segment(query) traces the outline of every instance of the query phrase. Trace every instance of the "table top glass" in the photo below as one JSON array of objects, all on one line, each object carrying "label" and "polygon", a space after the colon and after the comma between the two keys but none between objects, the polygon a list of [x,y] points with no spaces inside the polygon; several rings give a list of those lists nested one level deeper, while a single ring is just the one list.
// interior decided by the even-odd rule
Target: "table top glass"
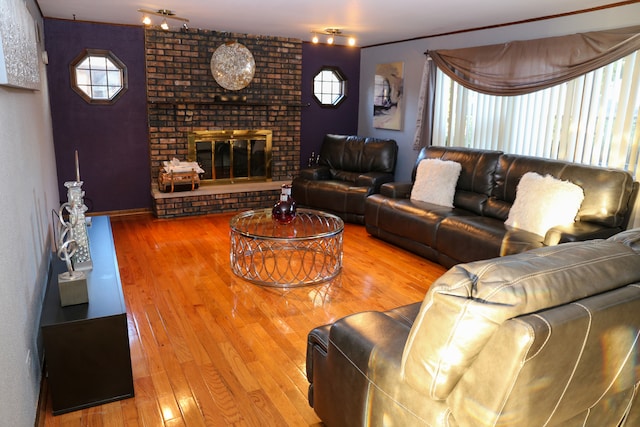
[{"label": "table top glass", "polygon": [[317,210],[298,208],[294,220],[287,224],[280,223],[272,218],[272,208],[258,210],[252,210],[240,213],[231,219],[230,226],[233,232],[249,237],[267,239],[299,240],[314,239],[331,236],[342,232],[344,228],[344,223],[338,216]]}]

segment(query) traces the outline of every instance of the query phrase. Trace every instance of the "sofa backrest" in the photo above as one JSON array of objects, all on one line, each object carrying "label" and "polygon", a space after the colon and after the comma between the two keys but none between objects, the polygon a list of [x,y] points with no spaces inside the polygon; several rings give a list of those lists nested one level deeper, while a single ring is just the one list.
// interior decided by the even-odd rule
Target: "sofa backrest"
[{"label": "sofa backrest", "polygon": [[403,353],[402,372],[404,380],[431,398],[438,400],[446,399],[498,328],[509,319],[541,310],[566,304],[640,281],[640,228],[628,233],[628,239],[593,240],[545,247],[514,255],[454,266],[433,284],[427,294],[412,328]]},{"label": "sofa backrest", "polygon": [[327,167],[335,174],[356,174],[370,172],[394,173],[397,159],[398,146],[395,140],[374,138],[346,135],[327,134],[324,138],[320,151],[319,164]]},{"label": "sofa backrest", "polygon": [[[458,425],[517,426],[618,426],[634,400],[636,406],[639,401],[633,390],[640,381],[640,360],[637,355],[640,326],[640,282],[583,299],[576,302],[508,320],[501,324],[455,387],[446,401]],[[637,425],[630,421],[627,425]]]},{"label": "sofa backrest", "polygon": [[432,146],[421,149],[412,173],[412,181],[415,181],[417,167],[421,160],[433,158],[460,163],[462,167],[456,187],[454,199],[454,206],[469,210],[478,214],[482,214],[483,208],[491,193],[494,186],[494,175],[501,152],[497,151],[483,150],[452,147],[441,147]]},{"label": "sofa backrest", "polygon": [[632,208],[630,204],[633,191],[633,177],[625,171],[533,157],[504,154],[500,157],[495,173],[495,185],[491,194],[492,198],[487,203],[484,215],[506,220],[510,209],[516,197],[516,189],[521,177],[528,172],[535,172],[543,176],[547,174],[564,181],[569,181],[581,187],[584,193],[584,199],[577,216],[578,220],[596,223],[610,227],[618,227],[623,226]]}]

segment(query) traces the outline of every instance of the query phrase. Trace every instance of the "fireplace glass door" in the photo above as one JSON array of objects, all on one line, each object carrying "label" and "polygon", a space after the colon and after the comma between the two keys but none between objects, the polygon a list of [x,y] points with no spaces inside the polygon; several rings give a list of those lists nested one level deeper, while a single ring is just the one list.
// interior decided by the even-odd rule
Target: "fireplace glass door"
[{"label": "fireplace glass door", "polygon": [[202,181],[216,183],[225,183],[243,181],[263,181],[271,179],[271,131],[239,131],[197,131],[189,134],[189,160],[197,162],[205,172],[201,176]]}]

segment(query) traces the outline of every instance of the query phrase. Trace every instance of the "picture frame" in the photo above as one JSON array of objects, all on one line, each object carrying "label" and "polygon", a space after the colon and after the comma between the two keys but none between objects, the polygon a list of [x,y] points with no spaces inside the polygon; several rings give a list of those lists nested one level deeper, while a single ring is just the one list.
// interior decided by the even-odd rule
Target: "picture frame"
[{"label": "picture frame", "polygon": [[0,85],[23,89],[40,90],[39,45],[40,30],[23,0],[3,0],[0,4]]},{"label": "picture frame", "polygon": [[375,128],[395,130],[402,130],[403,120],[403,78],[404,62],[394,62],[392,63],[378,64],[375,71],[373,117],[373,125]]}]

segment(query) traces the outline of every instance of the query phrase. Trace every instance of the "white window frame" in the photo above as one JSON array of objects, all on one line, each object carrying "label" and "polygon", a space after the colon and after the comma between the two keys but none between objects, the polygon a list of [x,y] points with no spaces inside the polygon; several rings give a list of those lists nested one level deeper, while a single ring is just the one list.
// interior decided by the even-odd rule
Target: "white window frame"
[{"label": "white window frame", "polygon": [[336,67],[330,66],[323,66],[318,72],[314,74],[313,81],[313,91],[314,99],[323,107],[335,108],[346,99],[346,78],[342,72]]},{"label": "white window frame", "polygon": [[93,104],[111,104],[117,101],[126,91],[128,87],[127,68],[111,51],[95,49],[85,49],[70,65],[71,83],[73,90],[77,93],[87,102]]}]

